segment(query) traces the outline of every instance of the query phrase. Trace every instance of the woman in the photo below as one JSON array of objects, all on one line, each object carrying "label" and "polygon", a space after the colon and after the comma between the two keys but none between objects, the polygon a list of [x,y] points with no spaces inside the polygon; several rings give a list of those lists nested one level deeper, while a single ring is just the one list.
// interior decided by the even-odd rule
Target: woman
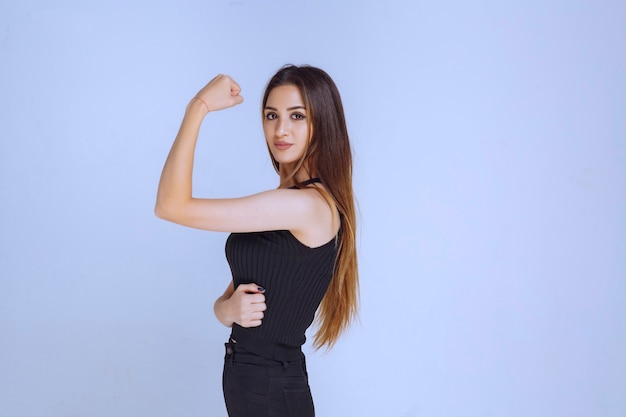
[{"label": "woman", "polygon": [[356,315],[358,292],[355,216],[352,182],[351,151],[340,96],[332,79],[323,70],[308,66],[285,66],[274,75],[267,86],[262,103],[263,128],[270,156],[280,179],[279,188],[236,199],[201,199],[192,197],[192,173],[194,152],[200,126],[206,114],[240,104],[243,100],[240,87],[229,76],[217,75],[189,102],[179,131],[165,164],[160,181],[155,212],[158,217],[187,226],[209,230],[231,232],[226,244],[226,253],[233,275],[233,281],[215,304],[215,313],[219,320],[233,329],[226,350],[223,380],[224,395],[229,416],[313,416],[314,412],[302,349],[306,330],[317,316],[319,326],[314,341],[315,348],[331,348]]}]

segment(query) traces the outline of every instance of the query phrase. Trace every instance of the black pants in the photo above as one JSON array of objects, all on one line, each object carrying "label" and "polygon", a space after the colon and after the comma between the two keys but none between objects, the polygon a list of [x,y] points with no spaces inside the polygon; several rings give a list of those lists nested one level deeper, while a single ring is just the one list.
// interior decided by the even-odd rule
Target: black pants
[{"label": "black pants", "polygon": [[309,386],[304,354],[301,354],[299,359],[287,361],[278,361],[269,359],[253,354],[234,343],[227,343],[223,375],[223,388],[227,411],[230,417],[315,417],[314,408]]}]

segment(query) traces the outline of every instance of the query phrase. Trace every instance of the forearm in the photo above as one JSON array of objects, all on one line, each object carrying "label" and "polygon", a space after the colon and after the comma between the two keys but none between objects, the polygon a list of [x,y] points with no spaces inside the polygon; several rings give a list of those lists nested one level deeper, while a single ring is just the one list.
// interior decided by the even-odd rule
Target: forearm
[{"label": "forearm", "polygon": [[155,210],[158,217],[169,219],[173,216],[178,207],[191,200],[192,196],[192,180],[194,156],[198,136],[203,118],[207,114],[203,103],[194,99],[188,105],[178,133],[167,158],[160,179]]},{"label": "forearm", "polygon": [[235,322],[235,318],[233,318],[231,313],[232,309],[230,307],[231,302],[231,298],[234,293],[234,283],[231,281],[224,292],[222,296],[217,299],[214,304],[214,313],[216,317],[224,326],[228,327],[232,327],[233,323]]},{"label": "forearm", "polygon": [[230,298],[226,293],[217,299],[214,304],[214,313],[217,319],[226,327],[230,327],[234,324],[234,320],[230,317],[229,313],[229,306]]}]

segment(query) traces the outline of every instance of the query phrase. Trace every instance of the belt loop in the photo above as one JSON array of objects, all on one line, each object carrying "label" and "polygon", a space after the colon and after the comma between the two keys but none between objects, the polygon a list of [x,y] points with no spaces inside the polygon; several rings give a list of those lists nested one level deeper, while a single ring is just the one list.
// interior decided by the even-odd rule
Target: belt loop
[{"label": "belt loop", "polygon": [[232,367],[233,365],[234,367],[234,361],[235,351],[234,346],[230,340],[225,344],[225,350],[226,356]]}]

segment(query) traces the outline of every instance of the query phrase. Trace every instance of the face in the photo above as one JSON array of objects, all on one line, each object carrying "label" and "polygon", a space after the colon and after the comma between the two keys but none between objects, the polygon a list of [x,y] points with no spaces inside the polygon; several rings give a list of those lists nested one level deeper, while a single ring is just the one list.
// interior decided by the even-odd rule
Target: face
[{"label": "face", "polygon": [[295,85],[284,85],[273,88],[269,94],[264,110],[263,129],[268,146],[275,160],[282,166],[287,166],[298,161],[307,149],[310,137],[307,116],[307,111],[301,93]]}]

